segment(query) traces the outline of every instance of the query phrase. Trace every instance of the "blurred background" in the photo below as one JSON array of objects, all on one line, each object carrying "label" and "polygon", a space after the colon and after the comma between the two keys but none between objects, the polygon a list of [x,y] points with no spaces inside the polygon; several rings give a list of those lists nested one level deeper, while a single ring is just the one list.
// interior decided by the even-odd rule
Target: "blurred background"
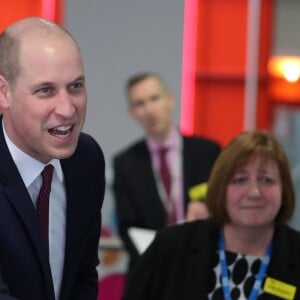
[{"label": "blurred background", "polygon": [[[299,24],[300,2],[296,0],[205,0],[154,0],[150,1],[130,0],[90,0],[86,3],[79,0],[65,0],[64,7],[63,23],[79,42],[85,61],[89,98],[88,111],[85,130],[93,135],[103,148],[106,157],[108,186],[105,203],[107,207],[106,211],[111,211],[112,202],[109,185],[113,175],[110,168],[112,155],[141,135],[143,131],[128,117],[124,88],[125,80],[136,71],[149,70],[158,72],[165,80],[176,98],[175,119],[185,134],[199,134],[215,138],[224,144],[242,130],[257,127],[272,130],[287,148],[296,183],[300,180],[300,165],[298,168],[300,149],[300,114],[300,85],[298,80],[288,83],[270,71],[270,59],[285,56],[300,57],[300,41]],[[104,222],[113,227],[113,212],[104,214]],[[291,224],[300,230],[299,207]],[[299,62],[291,67],[297,75],[299,68]]]},{"label": "blurred background", "polygon": [[[127,78],[135,72],[147,70],[159,73],[166,81],[176,100],[175,118],[183,133],[207,136],[216,139],[223,145],[242,130],[260,128],[272,131],[285,146],[289,157],[294,178],[298,202],[300,197],[300,35],[300,0],[125,0],[39,0],[1,0],[1,9],[0,30],[4,29],[8,24],[20,18],[31,15],[38,15],[55,21],[65,26],[78,41],[85,63],[88,93],[88,111],[84,130],[94,136],[105,151],[107,186],[103,210],[103,236],[111,237],[103,242],[101,250],[102,264],[99,274],[101,278],[124,271],[126,256],[117,237],[114,218],[114,206],[110,186],[113,176],[111,169],[111,159],[113,155],[132,141],[142,135],[142,130],[128,117],[124,89],[124,85]],[[300,205],[298,204],[291,225],[300,231]]]}]

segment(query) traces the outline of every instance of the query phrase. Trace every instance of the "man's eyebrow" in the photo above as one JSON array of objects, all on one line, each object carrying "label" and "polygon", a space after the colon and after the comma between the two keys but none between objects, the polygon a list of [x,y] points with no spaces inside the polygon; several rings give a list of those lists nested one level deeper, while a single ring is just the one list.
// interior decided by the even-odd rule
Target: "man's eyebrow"
[{"label": "man's eyebrow", "polygon": [[[53,81],[41,81],[43,82],[39,82],[34,85],[36,86],[44,86],[53,85],[56,83]],[[85,77],[84,75],[80,75],[73,80],[70,82],[83,81],[85,82]]]},{"label": "man's eyebrow", "polygon": [[85,81],[85,76],[83,75],[81,75],[79,76],[73,80],[73,82],[78,81]]}]

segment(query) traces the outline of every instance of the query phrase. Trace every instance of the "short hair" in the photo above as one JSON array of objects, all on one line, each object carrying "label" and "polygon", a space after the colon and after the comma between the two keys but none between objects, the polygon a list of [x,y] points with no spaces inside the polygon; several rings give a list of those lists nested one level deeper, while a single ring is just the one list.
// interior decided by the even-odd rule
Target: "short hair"
[{"label": "short hair", "polygon": [[154,72],[146,71],[144,72],[140,72],[135,74],[128,78],[127,82],[126,80],[125,91],[128,98],[129,94],[129,93],[132,88],[144,80],[153,77],[151,78],[156,78],[160,83],[164,90],[165,89],[166,91],[166,85],[164,81],[161,76]]},{"label": "short hair", "polygon": [[12,84],[13,84],[20,72],[19,50],[20,46],[20,41],[12,36],[12,35],[5,31],[1,33],[0,38],[0,75],[3,75],[8,82]]},{"label": "short hair", "polygon": [[17,78],[21,71],[20,60],[20,49],[22,41],[26,39],[26,37],[30,36],[38,32],[42,36],[46,36],[53,33],[65,34],[70,37],[73,41],[79,52],[80,52],[78,45],[76,41],[73,37],[68,31],[57,24],[52,22],[48,20],[37,17],[30,17],[21,20],[13,24],[0,34],[0,75],[4,76],[7,81],[11,84],[14,84]]},{"label": "short hair", "polygon": [[215,162],[208,183],[208,189],[206,198],[206,202],[212,218],[222,225],[230,221],[226,206],[226,194],[228,185],[237,170],[247,164],[251,158],[257,155],[263,158],[266,162],[270,159],[273,159],[277,165],[279,170],[282,189],[281,207],[274,221],[275,224],[282,224],[288,221],[293,215],[295,204],[295,194],[288,160],[282,145],[273,137],[268,132],[257,130],[242,133],[235,138],[224,148]]}]

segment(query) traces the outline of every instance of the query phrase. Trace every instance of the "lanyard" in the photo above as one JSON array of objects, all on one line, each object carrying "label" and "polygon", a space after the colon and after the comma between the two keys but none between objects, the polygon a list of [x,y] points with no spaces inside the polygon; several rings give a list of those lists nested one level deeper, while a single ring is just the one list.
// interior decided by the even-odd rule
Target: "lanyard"
[{"label": "lanyard", "polygon": [[[225,247],[224,234],[225,233],[221,232],[219,240],[219,245],[218,243],[220,254],[221,274],[223,290],[224,298],[226,300],[231,300],[229,282],[225,252]],[[266,270],[268,266],[270,260],[272,249],[272,243],[270,243],[265,254],[260,266],[259,272],[258,273],[254,284],[249,297],[249,300],[255,300],[261,287],[262,282],[266,273]]]}]

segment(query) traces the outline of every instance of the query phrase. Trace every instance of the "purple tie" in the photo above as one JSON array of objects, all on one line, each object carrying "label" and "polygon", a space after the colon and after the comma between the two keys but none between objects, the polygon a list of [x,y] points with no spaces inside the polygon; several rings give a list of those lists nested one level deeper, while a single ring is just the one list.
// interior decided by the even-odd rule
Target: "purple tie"
[{"label": "purple tie", "polygon": [[167,197],[167,209],[166,207],[167,213],[167,222],[168,224],[172,224],[176,223],[176,212],[174,203],[170,196],[171,196],[171,175],[169,167],[167,163],[166,156],[167,153],[169,149],[165,147],[163,147],[159,149],[160,167],[160,173],[162,181],[164,185]]},{"label": "purple tie", "polygon": [[43,180],[41,188],[38,196],[37,207],[37,211],[41,227],[42,233],[46,243],[48,249],[48,232],[49,210],[49,197],[51,190],[51,185],[53,173],[53,166],[51,165],[47,165],[42,172],[42,180]]}]

